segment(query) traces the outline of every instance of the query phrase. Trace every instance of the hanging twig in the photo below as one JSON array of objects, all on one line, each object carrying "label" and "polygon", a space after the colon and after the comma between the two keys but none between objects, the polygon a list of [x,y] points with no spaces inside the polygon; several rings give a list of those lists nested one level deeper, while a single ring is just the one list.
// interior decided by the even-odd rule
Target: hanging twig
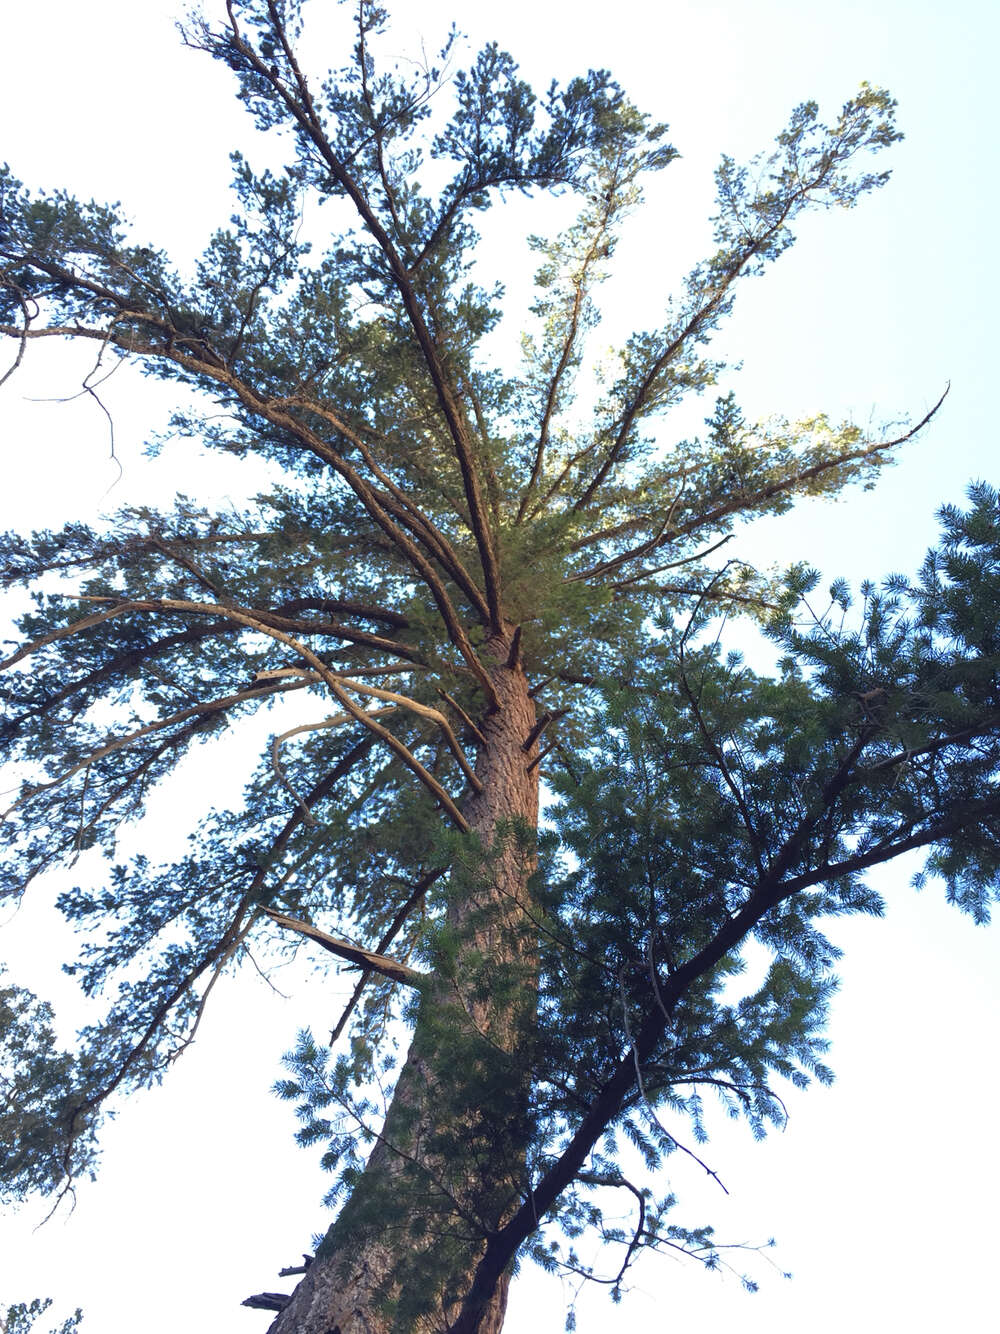
[{"label": "hanging twig", "polygon": [[618,980],[622,1006],[623,1024],[627,1040],[632,1054],[637,1086],[647,1114],[660,1133],[678,1149],[690,1157],[713,1179],[728,1196],[729,1192],[716,1172],[707,1165],[696,1153],[681,1142],[667,1130],[657,1116],[647,1095],[635,1040],[632,1033],[628,1015],[628,1007],[623,974],[619,969]]}]

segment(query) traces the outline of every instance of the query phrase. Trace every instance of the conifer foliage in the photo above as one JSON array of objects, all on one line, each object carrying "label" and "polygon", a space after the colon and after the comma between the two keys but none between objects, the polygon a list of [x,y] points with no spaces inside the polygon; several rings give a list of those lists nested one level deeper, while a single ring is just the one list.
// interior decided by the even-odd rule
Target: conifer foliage
[{"label": "conifer foliage", "polygon": [[[37,338],[89,339],[102,366],[121,358],[185,388],[175,425],[220,452],[266,459],[275,482],[238,513],[189,500],[123,511],[108,525],[2,537],[0,578],[34,595],[4,667],[0,740],[26,778],[4,815],[8,844],[0,895],[17,900],[40,874],[100,845],[110,858],[103,889],[66,888],[58,904],[85,941],[70,969],[90,996],[113,984],[113,1003],[71,1054],[57,1051],[45,1006],[13,985],[4,987],[3,1189],[59,1192],[94,1164],[100,1116],[129,1089],[155,1082],[191,1040],[218,978],[288,942],[358,973],[354,996],[327,1043],[304,1033],[277,1092],[297,1104],[303,1143],[322,1142],[339,1213],[293,1295],[263,1294],[277,1332],[499,1330],[509,1276],[521,1256],[580,1270],[572,1239],[593,1228],[609,1242],[614,1293],[640,1250],[673,1248],[718,1265],[712,1229],[681,1227],[648,1170],[702,1136],[702,1099],[711,1092],[760,1133],[783,1117],[779,1080],[827,1079],[822,1032],[836,952],[823,935],[824,916],[881,910],[864,872],[916,848],[957,905],[985,921],[998,873],[1000,514],[996,493],[978,485],[968,510],[943,510],[944,539],[920,572],[815,603],[818,575],[799,565],[780,581],[716,554],[743,522],[871,478],[920,424],[889,440],[825,419],[749,424],[731,394],[718,400],[702,438],[673,442],[663,424],[673,406],[720,376],[706,348],[745,279],[760,274],[790,246],[807,209],[850,206],[887,179],[871,162],[897,138],[891,97],[867,85],[826,125],[812,103],[797,108],[769,155],[719,167],[712,253],[693,269],[656,328],[634,332],[600,377],[587,357],[600,283],[646,177],[676,157],[665,134],[600,70],[535,95],[495,45],[461,71],[455,38],[423,69],[379,59],[388,13],[368,0],[353,5],[353,50],[343,68],[317,78],[298,0],[226,0],[215,19],[190,19],[183,39],[227,67],[273,161],[265,170],[234,153],[235,213],[189,272],[132,235],[115,208],[27,190],[6,168],[0,176],[0,320],[13,374]],[[174,864],[114,863],[116,833],[178,762],[212,736],[270,708],[274,731],[236,809],[209,809]],[[558,236],[538,240],[537,293],[516,364],[496,364],[501,275],[474,274],[478,217],[513,191],[537,198],[555,190],[578,201],[576,220]],[[779,671],[762,677],[719,648],[719,619],[749,612],[779,646]],[[771,960],[758,982],[741,986],[742,950],[752,940]],[[404,1064],[393,1057],[394,1018],[413,1029]],[[303,241],[302,218],[331,224],[322,245]],[[554,803],[539,827],[540,779]]]}]

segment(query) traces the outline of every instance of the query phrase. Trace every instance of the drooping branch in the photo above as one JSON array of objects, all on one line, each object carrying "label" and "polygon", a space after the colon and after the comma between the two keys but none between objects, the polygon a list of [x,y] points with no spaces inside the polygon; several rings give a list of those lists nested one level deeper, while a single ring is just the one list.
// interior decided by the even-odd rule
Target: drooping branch
[{"label": "drooping branch", "polygon": [[[569,576],[570,582],[600,579],[629,562],[641,559],[666,545],[690,536],[705,528],[714,528],[731,516],[745,511],[751,514],[782,495],[802,490],[815,480],[846,465],[875,457],[910,441],[932,420],[949,392],[947,388],[936,403],[913,427],[893,439],[866,444],[856,449],[844,451],[760,488],[750,495],[738,495],[706,512],[674,527],[664,523],[651,539],[589,568]],[[645,570],[613,586],[624,587],[683,563],[679,561]],[[723,544],[719,542],[700,554],[705,555]]]},{"label": "drooping branch", "polygon": [[[124,350],[136,355],[168,359],[197,376],[205,376],[232,392],[248,411],[275,426],[298,444],[331,466],[349,485],[375,523],[425,582],[437,606],[449,637],[459,650],[480,683],[491,705],[497,704],[494,687],[473,646],[442,581],[428,559],[380,500],[379,494],[331,444],[319,436],[288,409],[287,400],[265,398],[224,366],[206,361],[183,350],[178,339],[162,344],[138,341],[130,332],[122,331],[111,339]],[[44,333],[108,340],[108,331],[75,325],[31,332],[36,335]],[[165,322],[141,311],[126,311],[120,317],[161,327]],[[65,278],[72,282],[76,276],[66,271]],[[116,299],[116,294],[107,292],[107,300]],[[9,332],[4,326],[0,326],[0,333]],[[84,284],[88,290],[95,284]]]},{"label": "drooping branch", "polygon": [[[342,683],[342,676],[329,666],[307,645],[276,626],[266,613],[263,617],[251,610],[230,605],[202,603],[180,599],[139,599],[116,603],[103,617],[130,611],[168,612],[225,619],[259,632],[286,645],[308,664],[351,716],[381,739],[432,793],[455,825],[465,832],[468,828],[467,822],[452,799],[429,771],[416,758],[406,745],[355,704]],[[446,720],[438,711],[433,710],[446,729],[450,731]],[[374,688],[355,683],[355,687],[366,693]],[[34,650],[30,647],[15,657],[19,658]],[[44,637],[42,642],[48,642],[53,635]],[[246,694],[252,698],[253,689]]]},{"label": "drooping branch", "polygon": [[[381,955],[389,947],[413,912],[423,901],[428,890],[445,872],[447,868],[439,867],[426,873],[417,881],[407,898],[400,906],[387,929],[378,942],[375,953]],[[329,1042],[332,1047],[343,1031],[363,992],[372,975],[371,971],[364,969],[352,995],[331,1032]]]},{"label": "drooping branch", "polygon": [[[117,1090],[146,1051],[178,1001],[201,977],[224,957],[230,957],[252,927],[253,919],[247,922],[247,915],[258,901],[269,874],[268,868],[284,851],[304,817],[297,809],[289,818],[269,848],[266,864],[256,871],[246,891],[241,897],[226,929],[216,942],[206,950],[200,960],[168,994],[158,1006],[146,1027],[114,1075],[71,1111],[66,1133],[71,1142],[81,1118],[98,1107]],[[307,797],[309,804],[315,804],[330,794],[340,780],[368,755],[374,743],[372,738],[364,737],[336,763],[330,771],[314,785]],[[71,1147],[67,1148],[67,1162]]]},{"label": "drooping branch", "polygon": [[399,983],[416,987],[426,980],[425,975],[396,960],[382,954],[366,950],[347,941],[331,935],[310,923],[291,918],[272,909],[265,909],[265,914],[279,926],[313,940],[330,952],[358,966],[379,974]]}]

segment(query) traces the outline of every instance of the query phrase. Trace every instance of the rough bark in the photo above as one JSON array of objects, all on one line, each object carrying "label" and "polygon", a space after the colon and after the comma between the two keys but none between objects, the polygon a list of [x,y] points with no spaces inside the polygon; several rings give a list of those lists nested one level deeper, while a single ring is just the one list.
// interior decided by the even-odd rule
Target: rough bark
[{"label": "rough bark", "polygon": [[[472,1281],[487,1238],[507,1221],[522,1200],[529,1108],[525,1045],[530,1043],[535,1011],[536,945],[526,898],[534,860],[533,848],[516,831],[535,831],[538,811],[537,740],[530,740],[536,711],[509,631],[486,646],[496,664],[490,672],[500,706],[484,719],[476,769],[483,791],[470,797],[462,810],[486,852],[481,865],[453,875],[447,920],[454,951],[423,988],[412,1042],[382,1131],[363,1174],[285,1308],[272,1323],[269,1334],[438,1334],[447,1329]],[[497,1334],[503,1325],[509,1275],[504,1273],[483,1313],[480,1334]]]}]

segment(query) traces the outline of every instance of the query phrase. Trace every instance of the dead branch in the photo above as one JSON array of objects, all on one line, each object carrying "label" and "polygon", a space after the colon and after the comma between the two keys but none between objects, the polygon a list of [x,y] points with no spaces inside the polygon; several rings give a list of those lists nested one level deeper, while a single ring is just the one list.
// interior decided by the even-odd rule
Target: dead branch
[{"label": "dead branch", "polygon": [[411,986],[418,986],[425,981],[427,976],[390,957],[370,951],[328,933],[310,923],[291,918],[272,909],[264,908],[265,914],[280,927],[293,931],[314,941],[330,952],[358,966],[378,973],[396,982]]},{"label": "dead branch", "polygon": [[480,745],[484,747],[488,744],[485,735],[459,704],[445,691],[439,687],[437,692],[455,711]]},{"label": "dead branch", "polygon": [[647,1114],[654,1126],[667,1141],[690,1157],[713,1179],[728,1196],[729,1192],[716,1171],[712,1169],[692,1150],[667,1131],[657,1116],[646,1091],[637,1047],[628,1016],[628,1005],[624,985],[623,973],[619,970],[618,979],[621,1001],[623,1024],[627,1040],[633,1059],[636,1085]]},{"label": "dead branch", "polygon": [[408,696],[364,684],[346,677],[338,677],[342,684],[361,693],[396,704],[432,721],[441,729],[450,748],[470,785],[478,793],[483,791],[482,784],[469,763],[446,717],[438,710],[422,704]]},{"label": "dead branch", "polygon": [[532,728],[522,745],[522,750],[528,752],[545,729],[551,724],[559,720],[570,712],[569,707],[553,711],[546,711]]},{"label": "dead branch", "polygon": [[522,640],[522,627],[519,623],[514,630],[505,666],[513,672],[522,666],[521,644]]},{"label": "dead branch", "polygon": [[241,1305],[248,1308],[280,1312],[291,1299],[291,1295],[282,1293],[266,1292],[265,1293],[255,1294],[242,1301]]},{"label": "dead branch", "polygon": [[[428,872],[417,881],[410,894],[397,911],[392,921],[378,943],[376,953],[381,955],[389,946],[416,907],[422,902],[427,891],[445,872],[447,868],[441,867]],[[372,970],[364,969],[351,997],[330,1035],[329,1043],[332,1047],[345,1027],[372,975]]]},{"label": "dead branch", "polygon": [[552,751],[556,749],[559,744],[557,740],[554,740],[545,747],[538,754],[525,768],[525,773],[531,773]]}]

